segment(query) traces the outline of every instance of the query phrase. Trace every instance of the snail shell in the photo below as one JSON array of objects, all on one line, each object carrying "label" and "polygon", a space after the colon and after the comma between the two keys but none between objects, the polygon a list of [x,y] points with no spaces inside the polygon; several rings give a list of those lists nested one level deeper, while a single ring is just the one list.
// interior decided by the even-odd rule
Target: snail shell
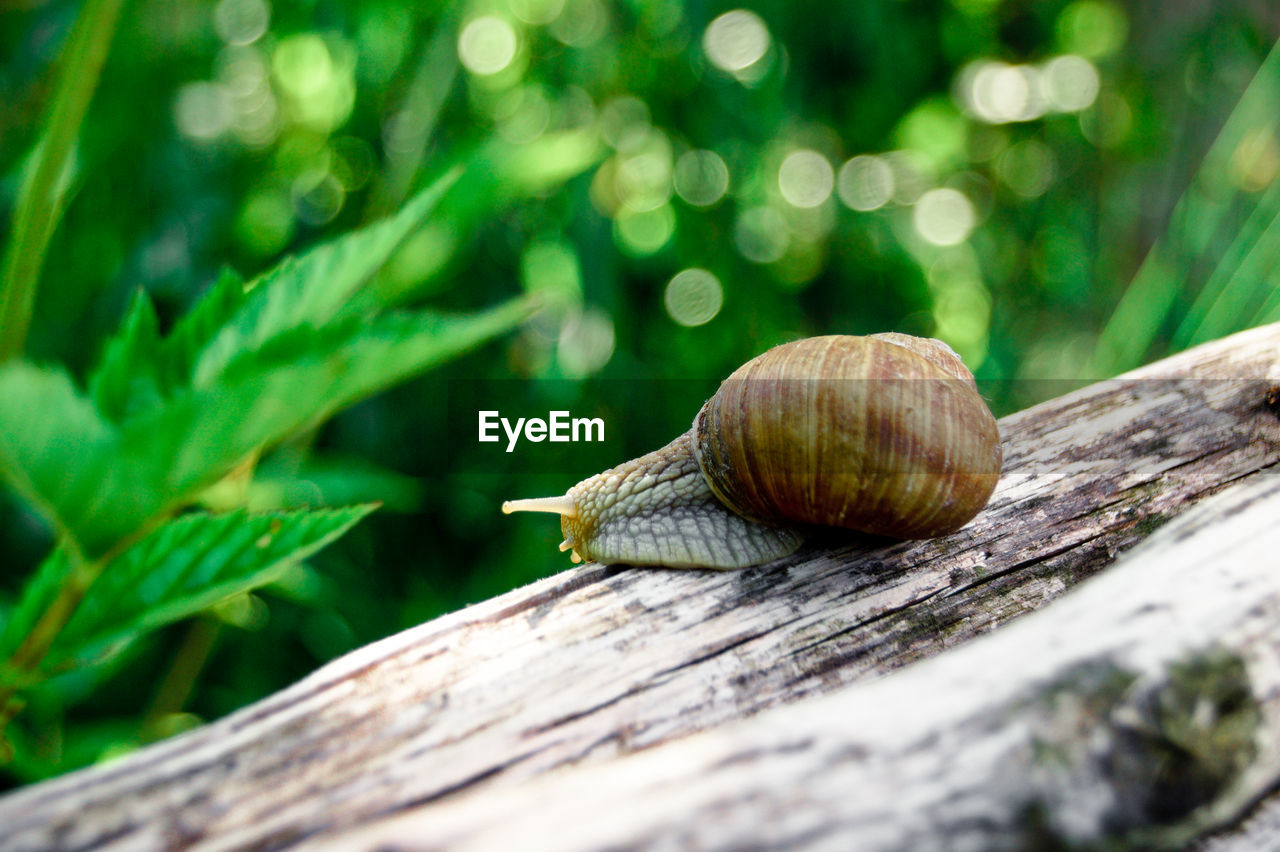
[{"label": "snail shell", "polygon": [[767,562],[796,550],[811,525],[833,526],[900,538],[927,538],[957,531],[985,506],[1000,475],[1001,449],[996,422],[959,357],[942,342],[892,333],[866,337],[832,336],[810,338],[775,347],[738,368],[700,410],[690,431],[665,447],[578,483],[564,497],[505,502],[504,511],[531,510],[560,512],[566,540],[561,548],[582,559],[685,567],[732,568]]}]

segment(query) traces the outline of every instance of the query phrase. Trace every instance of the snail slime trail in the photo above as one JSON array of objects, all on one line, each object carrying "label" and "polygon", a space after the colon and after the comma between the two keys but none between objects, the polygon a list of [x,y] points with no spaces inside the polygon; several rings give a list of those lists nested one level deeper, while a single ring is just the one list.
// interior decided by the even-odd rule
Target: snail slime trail
[{"label": "snail slime trail", "polygon": [[479,424],[479,441],[483,443],[501,441],[498,431],[500,426],[507,441],[505,452],[512,453],[521,437],[535,443],[547,440],[551,442],[604,442],[604,422],[602,418],[572,418],[567,410],[550,411],[548,419],[534,418],[517,418],[514,424],[495,410],[483,410],[478,412]]},{"label": "snail slime trail", "polygon": [[[773,348],[738,368],[700,409],[690,430],[664,447],[579,482],[562,496],[504,502],[503,512],[536,511],[558,513],[565,538],[560,550],[572,552],[572,560],[728,570],[772,561],[796,550],[811,527],[830,526],[905,539],[937,537],[958,531],[985,507],[999,479],[1003,454],[996,422],[960,357],[942,341],[892,333],[859,337],[836,335],[804,339]],[[769,388],[809,388],[806,392],[771,394]]]}]

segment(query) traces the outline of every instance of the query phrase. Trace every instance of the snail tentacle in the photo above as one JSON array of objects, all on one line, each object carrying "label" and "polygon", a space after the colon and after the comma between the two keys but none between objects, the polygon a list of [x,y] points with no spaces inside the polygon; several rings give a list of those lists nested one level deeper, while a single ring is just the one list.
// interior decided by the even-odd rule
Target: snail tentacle
[{"label": "snail tentacle", "polygon": [[562,516],[574,517],[577,513],[577,507],[572,497],[568,495],[563,495],[558,497],[536,498],[529,498],[505,501],[502,506],[502,512],[508,514],[521,511],[542,512],[558,514]]}]

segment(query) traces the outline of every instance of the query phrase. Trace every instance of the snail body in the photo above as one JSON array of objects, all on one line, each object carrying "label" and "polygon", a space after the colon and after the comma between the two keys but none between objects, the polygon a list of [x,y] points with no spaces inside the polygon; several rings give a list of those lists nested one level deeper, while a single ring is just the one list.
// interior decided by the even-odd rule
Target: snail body
[{"label": "snail body", "polygon": [[996,422],[959,357],[942,342],[898,334],[880,334],[863,337],[837,335],[809,338],[775,347],[738,368],[700,410],[690,431],[660,449],[579,482],[562,497],[504,502],[503,512],[526,510],[559,512],[565,537],[561,550],[572,550],[574,560],[724,569],[760,564],[794,552],[813,526],[832,526],[899,538],[928,538],[957,531],[985,506],[1000,474],[1001,448]]}]

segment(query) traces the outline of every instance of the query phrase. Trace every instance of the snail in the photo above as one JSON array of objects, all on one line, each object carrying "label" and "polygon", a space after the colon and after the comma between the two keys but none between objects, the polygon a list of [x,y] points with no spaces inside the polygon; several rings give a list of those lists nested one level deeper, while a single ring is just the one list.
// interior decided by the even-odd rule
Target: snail
[{"label": "snail", "polygon": [[814,526],[831,526],[902,539],[929,538],[957,531],[986,506],[1000,473],[1002,451],[996,422],[960,357],[941,341],[887,332],[863,337],[837,335],[808,338],[774,347],[738,368],[700,409],[690,430],[664,447],[584,480],[559,497],[507,501],[502,511],[540,511],[560,513],[565,540],[559,549],[572,552],[572,560],[722,569],[745,567],[774,560],[795,551]]}]

